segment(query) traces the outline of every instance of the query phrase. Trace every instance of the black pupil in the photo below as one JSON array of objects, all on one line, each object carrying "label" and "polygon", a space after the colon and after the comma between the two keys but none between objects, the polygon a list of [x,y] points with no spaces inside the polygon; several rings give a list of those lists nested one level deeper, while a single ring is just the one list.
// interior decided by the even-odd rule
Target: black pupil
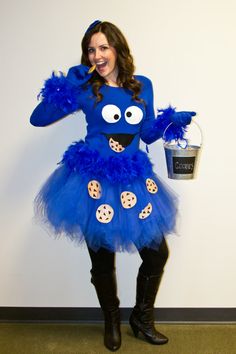
[{"label": "black pupil", "polygon": [[115,120],[118,120],[119,119],[119,115],[117,114],[115,114],[114,117]]},{"label": "black pupil", "polygon": [[131,112],[127,112],[126,116],[127,114],[127,117],[131,117],[132,115],[132,113]]}]

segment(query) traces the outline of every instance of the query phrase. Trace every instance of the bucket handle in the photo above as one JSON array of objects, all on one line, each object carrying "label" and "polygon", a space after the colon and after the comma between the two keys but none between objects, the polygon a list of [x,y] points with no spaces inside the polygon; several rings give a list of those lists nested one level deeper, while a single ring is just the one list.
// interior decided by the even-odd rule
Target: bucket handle
[{"label": "bucket handle", "polygon": [[[200,146],[200,148],[203,144],[203,132],[200,126],[196,121],[195,119],[192,119],[190,124],[194,123],[198,128],[200,132],[201,137]],[[162,136],[162,139],[165,140],[165,134],[168,128],[173,124],[175,123],[171,122],[165,129]],[[178,146],[180,146],[182,148],[187,148],[188,144],[186,140],[186,146],[182,147],[179,143],[178,141]]]}]

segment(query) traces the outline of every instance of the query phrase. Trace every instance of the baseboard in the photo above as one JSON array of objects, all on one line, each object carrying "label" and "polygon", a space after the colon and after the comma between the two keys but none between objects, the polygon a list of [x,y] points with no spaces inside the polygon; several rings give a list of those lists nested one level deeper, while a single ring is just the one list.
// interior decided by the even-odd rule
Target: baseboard
[{"label": "baseboard", "polygon": [[[80,307],[82,308],[62,307],[0,307],[0,321],[3,322],[98,322],[103,320],[102,312],[100,308],[88,308]],[[236,308],[155,308],[155,319],[159,322],[236,322]],[[121,308],[121,314],[122,322],[127,322],[132,308]]]}]

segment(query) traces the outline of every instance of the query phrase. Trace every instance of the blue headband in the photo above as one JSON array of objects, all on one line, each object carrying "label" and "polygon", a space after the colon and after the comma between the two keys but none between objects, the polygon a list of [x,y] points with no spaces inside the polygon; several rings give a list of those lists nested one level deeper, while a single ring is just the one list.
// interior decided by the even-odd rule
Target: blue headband
[{"label": "blue headband", "polygon": [[103,21],[97,20],[96,20],[91,24],[90,25],[87,29],[85,33],[86,34],[93,28],[98,24],[99,24]]}]

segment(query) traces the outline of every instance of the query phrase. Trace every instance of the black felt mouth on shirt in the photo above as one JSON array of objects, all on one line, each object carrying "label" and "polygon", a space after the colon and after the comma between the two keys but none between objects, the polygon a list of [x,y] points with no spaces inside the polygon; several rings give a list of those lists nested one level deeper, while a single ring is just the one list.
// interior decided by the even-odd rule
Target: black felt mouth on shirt
[{"label": "black felt mouth on shirt", "polygon": [[135,134],[126,134],[122,133],[116,134],[109,134],[103,133],[103,134],[107,139],[109,142],[110,138],[117,142],[124,147],[128,147],[126,146],[130,145],[134,138]]}]

